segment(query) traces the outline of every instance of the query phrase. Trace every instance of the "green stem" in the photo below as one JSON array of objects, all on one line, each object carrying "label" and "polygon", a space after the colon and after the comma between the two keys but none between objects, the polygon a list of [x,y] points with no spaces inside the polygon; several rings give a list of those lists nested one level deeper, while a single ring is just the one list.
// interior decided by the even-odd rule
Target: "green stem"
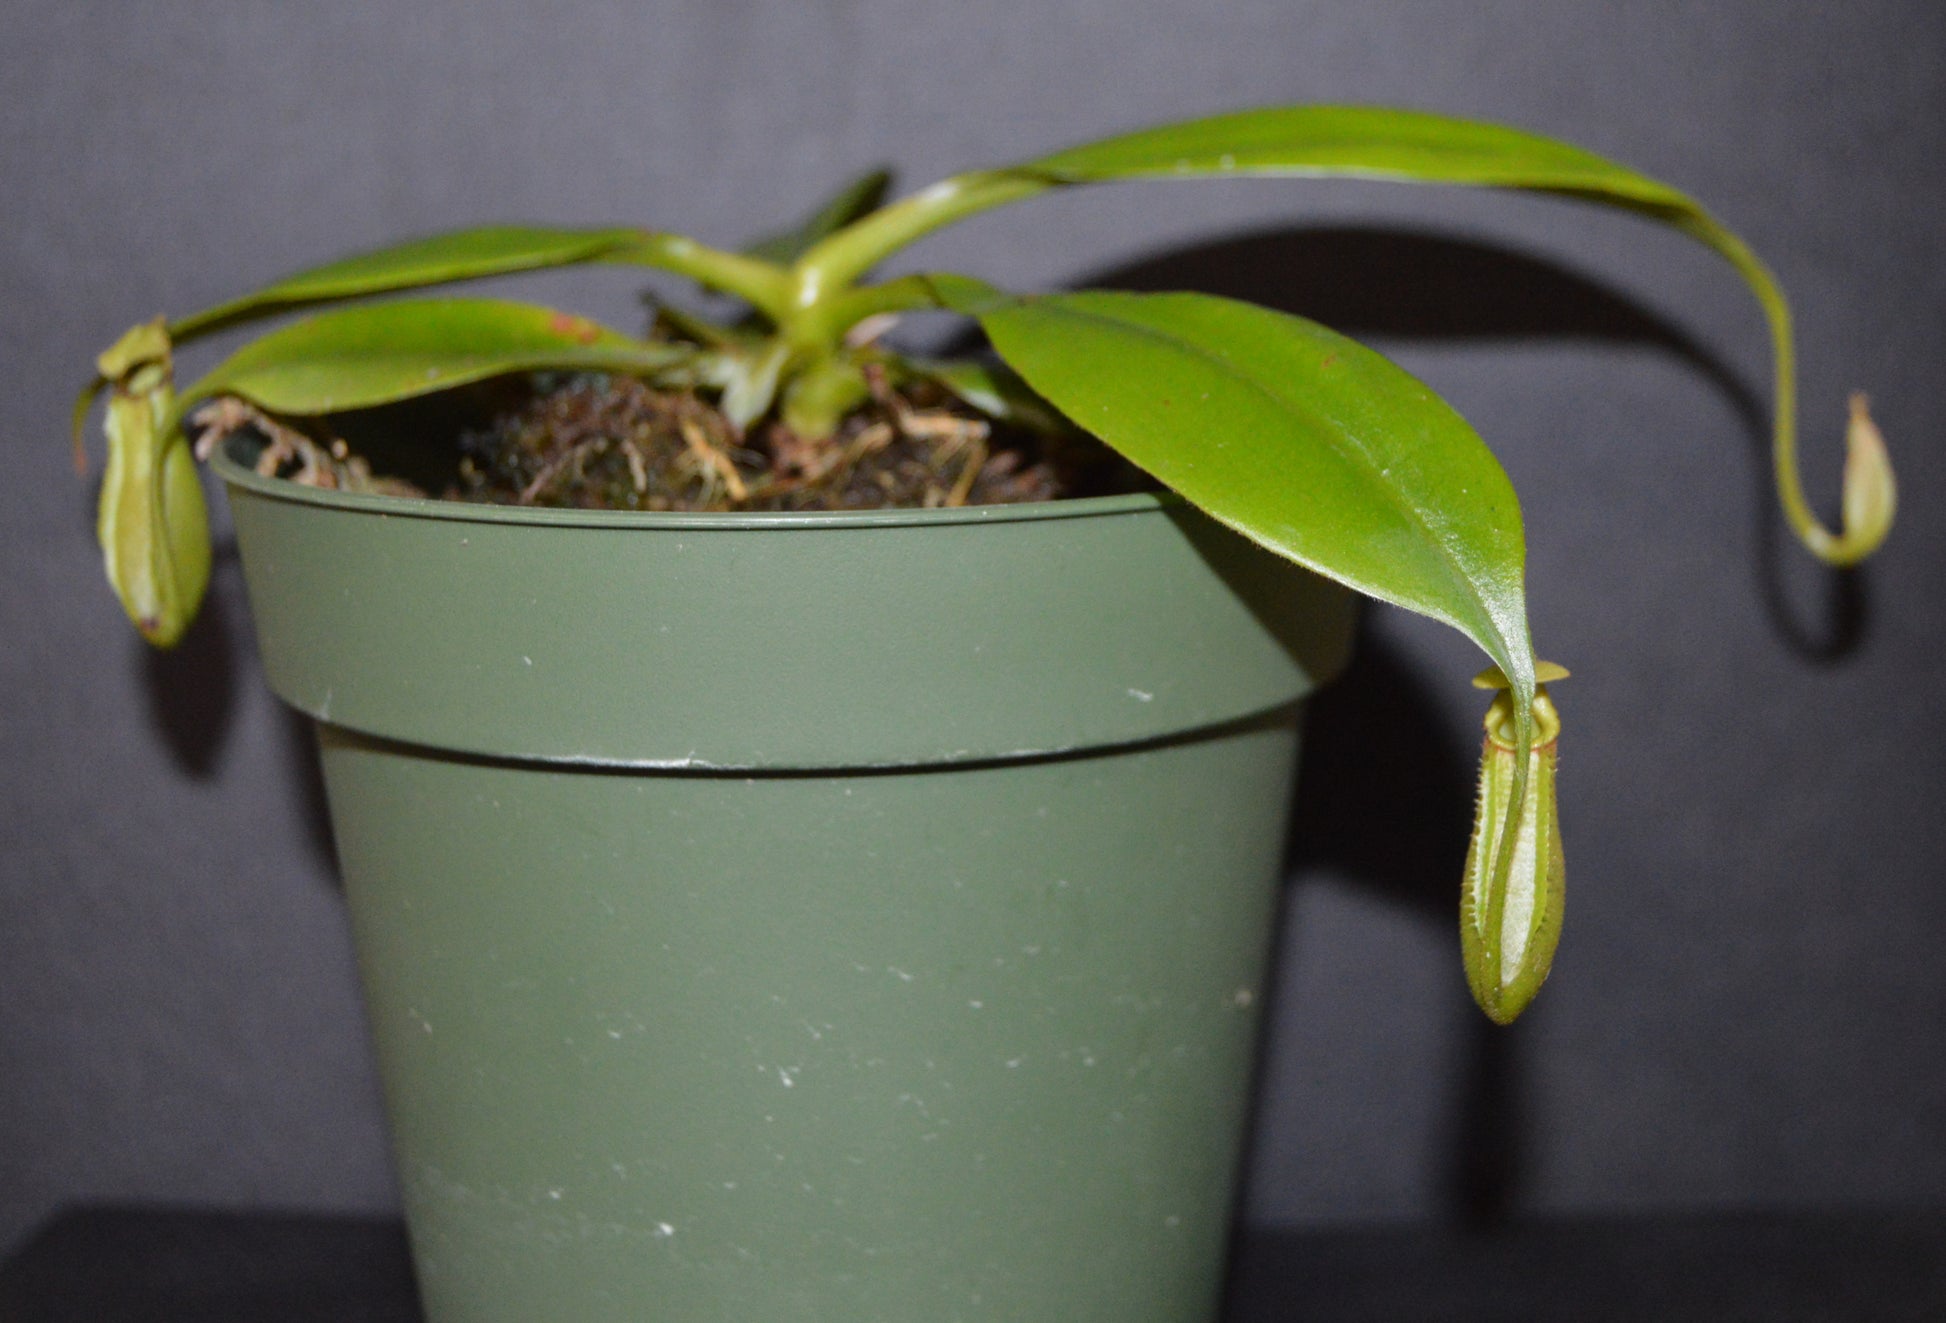
[{"label": "green stem", "polygon": [[864,319],[881,313],[910,311],[940,306],[928,283],[918,276],[908,276],[873,285],[831,289],[787,320],[783,329],[791,344],[809,359],[828,356],[846,332]]},{"label": "green stem", "polygon": [[783,324],[793,311],[793,275],[784,268],[766,260],[712,248],[681,235],[645,231],[640,244],[617,250],[599,260],[654,267],[680,274],[710,288],[741,298],[775,324]]},{"label": "green stem", "polygon": [[830,296],[830,292],[851,285],[885,257],[930,232],[978,212],[1027,198],[1056,186],[1059,180],[1018,170],[978,171],[950,178],[870,214],[812,246],[793,267],[797,307],[811,309]]},{"label": "green stem", "polygon": [[1845,529],[1835,534],[1818,519],[1809,506],[1803,490],[1797,446],[1797,391],[1793,327],[1788,304],[1770,270],[1739,237],[1699,210],[1670,218],[1674,225],[1725,257],[1741,274],[1764,310],[1772,344],[1774,367],[1773,432],[1772,454],[1774,482],[1787,522],[1808,550],[1828,564],[1845,567],[1864,559],[1882,540],[1884,529]]}]

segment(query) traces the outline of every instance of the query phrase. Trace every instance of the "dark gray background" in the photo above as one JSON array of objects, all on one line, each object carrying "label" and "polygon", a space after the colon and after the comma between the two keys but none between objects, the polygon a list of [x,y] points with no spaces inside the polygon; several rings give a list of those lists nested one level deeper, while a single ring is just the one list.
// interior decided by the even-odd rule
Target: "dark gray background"
[{"label": "dark gray background", "polygon": [[[1266,1224],[1726,1207],[1899,1206],[1946,1203],[1946,816],[1939,807],[1945,716],[1940,367],[1946,363],[1946,12],[1933,0],[1742,0],[1584,5],[1525,0],[962,3],[838,0],[330,5],[39,0],[11,4],[0,44],[0,406],[7,467],[0,504],[0,1250],[59,1207],[92,1200],[383,1211],[394,1198],[305,731],[277,708],[260,681],[235,562],[219,561],[209,613],[177,655],[145,654],[98,577],[90,499],[68,469],[65,410],[95,351],[137,318],[195,309],[292,269],[407,234],[489,219],[650,223],[733,244],[788,218],[845,173],[889,161],[909,184],[1169,118],[1259,103],[1360,99],[1496,117],[1578,140],[1695,192],[1766,254],[1798,303],[1810,487],[1830,506],[1846,389],[1869,388],[1900,465],[1905,520],[1883,557],[1857,577],[1823,573],[1779,536],[1761,450],[1767,360],[1756,306],[1720,261],[1642,222],[1559,202],[1348,184],[1267,183],[1095,190],[979,219],[926,242],[910,263],[963,268],[1013,286],[1090,281],[1248,293],[1376,338],[1477,422],[1525,495],[1535,636],[1577,676],[1561,689],[1571,909],[1558,972],[1528,1021],[1495,1034],[1467,1007],[1452,915],[1481,699],[1465,683],[1480,661],[1438,626],[1375,610],[1355,674],[1318,705],[1248,1210]],[[634,277],[614,272],[542,283],[587,311],[632,325]]]}]

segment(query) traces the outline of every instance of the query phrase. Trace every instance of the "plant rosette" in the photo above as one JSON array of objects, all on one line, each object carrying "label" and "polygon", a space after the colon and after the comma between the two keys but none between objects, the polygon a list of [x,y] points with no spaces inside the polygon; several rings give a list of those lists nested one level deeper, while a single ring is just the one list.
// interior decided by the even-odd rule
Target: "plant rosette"
[{"label": "plant rosette", "polygon": [[[1631,211],[1690,235],[1728,259],[1762,303],[1774,345],[1774,478],[1788,522],[1819,559],[1844,566],[1871,554],[1891,525],[1895,488],[1883,443],[1859,398],[1848,429],[1840,530],[1821,526],[1803,495],[1795,452],[1795,382],[1789,309],[1772,275],[1744,242],[1683,193],[1583,149],[1512,128],[1411,111],[1362,107],[1284,107],[1227,114],[1118,136],[1011,166],[958,175],[886,204],[882,176],[853,184],[793,232],[737,252],[651,229],[496,226],[457,231],[333,262],[185,318],[139,324],[104,352],[75,412],[76,437],[93,398],[106,388],[108,454],[98,525],[109,577],[138,630],[158,647],[174,644],[195,614],[211,567],[205,508],[186,420],[213,400],[224,406],[202,418],[257,418],[299,436],[324,416],[445,392],[494,378],[546,371],[613,373],[706,398],[736,432],[774,421],[814,446],[872,396],[875,379],[929,383],[999,422],[1045,424],[1050,411],[1111,447],[1212,518],[1272,552],[1369,597],[1437,618],[1473,639],[1494,665],[1481,683],[1501,690],[1488,715],[1475,831],[1460,890],[1463,963],[1474,998],[1496,1022],[1517,1017],[1548,974],[1561,926],[1563,858],[1552,787],[1560,721],[1542,683],[1566,672],[1536,660],[1526,620],[1522,515],[1508,478],[1473,428],[1429,389],[1373,351],[1301,317],[1195,293],[1011,293],[957,273],[867,279],[884,260],[919,237],[978,212],[1078,185],[1130,180],[1330,175],[1539,191]],[[557,309],[459,296],[366,302],[367,296],[586,263],[661,268],[740,301],[744,315],[722,326],[684,315],[672,335],[638,338]],[[877,343],[886,317],[942,309],[977,322],[1000,360],[941,363],[899,355]],[[210,332],[319,305],[332,305],[248,343],[178,394],[172,381],[175,348]]]}]

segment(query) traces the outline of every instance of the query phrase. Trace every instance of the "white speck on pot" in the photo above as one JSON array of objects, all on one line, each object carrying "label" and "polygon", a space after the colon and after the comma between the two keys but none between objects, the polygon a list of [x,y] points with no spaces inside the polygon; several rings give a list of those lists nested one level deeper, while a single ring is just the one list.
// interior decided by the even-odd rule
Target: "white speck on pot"
[{"label": "white speck on pot", "polygon": [[675,1235],[676,1229],[671,1223],[665,1221],[656,1223],[656,1236],[661,1239],[667,1239]]},{"label": "white speck on pot", "polygon": [[1141,702],[1146,703],[1153,701],[1154,697],[1154,693],[1133,688],[1128,688],[1126,691],[1129,696]]},{"label": "white speck on pot", "polygon": [[1245,987],[1238,989],[1234,995],[1233,1002],[1238,1008],[1246,1008],[1253,1004],[1255,995],[1252,989]]}]

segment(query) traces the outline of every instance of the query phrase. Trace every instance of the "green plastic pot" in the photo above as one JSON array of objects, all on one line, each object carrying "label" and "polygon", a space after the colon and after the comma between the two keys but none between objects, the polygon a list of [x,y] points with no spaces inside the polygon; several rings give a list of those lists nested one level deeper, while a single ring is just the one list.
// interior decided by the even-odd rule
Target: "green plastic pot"
[{"label": "green plastic pot", "polygon": [[220,455],[269,679],[280,696],[315,719],[424,1305],[432,1323],[1055,1320],[1202,1323],[1215,1313],[1246,1113],[1303,695],[1343,661],[1350,600],[1168,498],[1132,496],[1023,507],[836,515],[652,516],[505,509],[319,492],[258,476]]}]

